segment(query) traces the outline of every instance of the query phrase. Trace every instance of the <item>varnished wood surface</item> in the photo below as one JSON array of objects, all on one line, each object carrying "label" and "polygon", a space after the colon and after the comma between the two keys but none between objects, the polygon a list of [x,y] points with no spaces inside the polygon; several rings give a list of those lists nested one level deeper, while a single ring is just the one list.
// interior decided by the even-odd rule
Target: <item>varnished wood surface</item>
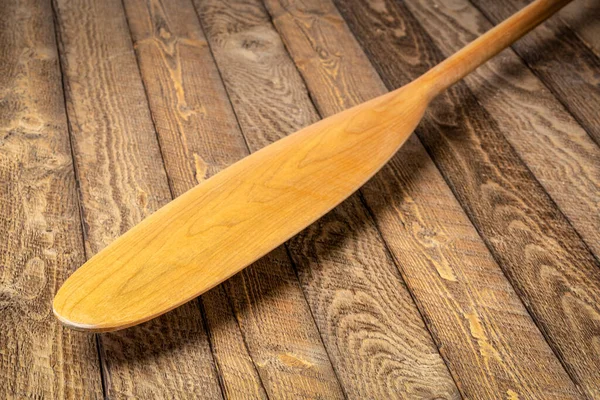
[{"label": "varnished wood surface", "polygon": [[492,398],[598,398],[598,313],[598,167],[594,75],[598,73],[592,23],[580,24],[574,11],[559,15],[536,36],[489,63],[436,103],[418,133],[426,147],[415,137],[363,190],[282,247],[200,299],[139,327],[96,337],[62,329],[52,320],[50,304],[54,292],[70,272],[152,211],[246,154],[310,123],[385,92],[376,70],[390,88],[408,81],[492,25],[524,3],[454,1],[450,3],[365,1],[336,2],[351,29],[329,1],[265,1],[139,1],[21,1],[0,4],[0,141],[1,205],[0,392],[8,398],[190,397],[195,398],[387,398],[391,397]]}]

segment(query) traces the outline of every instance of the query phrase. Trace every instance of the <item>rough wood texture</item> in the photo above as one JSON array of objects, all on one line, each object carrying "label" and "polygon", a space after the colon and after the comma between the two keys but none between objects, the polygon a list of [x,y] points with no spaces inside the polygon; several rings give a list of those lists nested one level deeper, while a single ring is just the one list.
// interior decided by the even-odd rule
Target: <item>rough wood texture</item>
[{"label": "rough wood texture", "polygon": [[[154,128],[151,120],[122,5],[119,1],[68,1],[56,0],[56,7],[66,99],[76,167],[81,193],[87,251],[88,257],[96,253],[135,224],[171,199],[170,193]],[[139,327],[115,334],[101,335],[100,341],[107,395],[118,397],[219,397],[220,391],[206,334],[197,304],[191,303],[166,316]]]},{"label": "rough wood texture", "polygon": [[[433,347],[398,273],[386,252],[373,224],[358,197],[354,196],[292,240],[289,249],[297,267],[304,290],[337,373],[349,398],[391,398],[403,396],[455,398],[458,394],[439,356]],[[318,116],[311,103],[302,81],[260,3],[251,1],[197,1],[199,13],[250,149],[254,151],[317,120]]]},{"label": "rough wood texture", "polygon": [[[265,396],[263,385],[270,397],[281,398],[291,395],[304,398],[337,398],[342,394],[309,309],[284,248],[279,248],[227,282],[204,295],[202,301],[208,320],[214,351],[227,397]],[[176,197],[249,153],[201,29],[192,3],[188,0],[161,2],[155,1],[127,0],[125,4],[153,116],[159,136],[167,170]],[[239,326],[235,322],[224,289],[230,294]]]},{"label": "rough wood texture", "polygon": [[[396,157],[361,190],[395,259],[424,316],[463,395],[468,398],[497,398],[500,393],[513,393],[521,398],[572,398],[579,394],[485,246],[419,141],[415,138],[405,145]],[[266,4],[285,43],[301,72],[314,100],[322,114],[327,116],[386,92],[384,86],[333,5],[326,1],[267,0]]]},{"label": "rough wood texture", "polygon": [[[496,122],[499,129],[515,149],[538,180],[568,218],[595,255],[600,259],[600,214],[598,210],[600,203],[600,149],[563,106],[512,51],[507,51],[487,63],[465,78],[465,82],[479,102]],[[492,27],[485,17],[467,0],[455,0],[451,3],[440,3],[434,8],[428,0],[409,0],[404,2],[435,43],[447,57]]]},{"label": "rough wood texture", "polygon": [[[320,397],[326,398],[459,397],[406,294],[408,289],[464,398],[577,398],[578,394],[497,266],[499,261],[571,374],[591,398],[597,398],[598,314],[597,267],[566,223],[531,177],[535,176],[598,257],[598,150],[578,123],[593,134],[597,128],[597,94],[589,95],[597,80],[597,0],[577,0],[528,47],[518,52],[525,62],[509,51],[468,77],[464,85],[437,102],[421,133],[443,176],[414,136],[398,156],[356,196],[262,261],[188,305],[153,322],[122,333],[94,336],[61,329],[50,316],[52,297],[68,273],[123,232],[176,195],[245,155],[248,151],[190,0],[125,0],[129,22],[120,1],[54,0],[55,17],[49,0],[0,0],[0,398],[249,398]],[[252,151],[318,118],[326,116],[385,92],[385,88],[334,8],[325,0],[264,0],[300,74],[300,79],[258,0],[211,2],[217,10],[218,44],[227,85]],[[437,1],[337,0],[376,63],[390,86],[408,81],[492,25],[467,0]],[[483,11],[503,17],[515,11],[517,1],[479,3]],[[62,90],[66,93],[73,148],[70,144]],[[398,273],[375,229],[379,228],[397,265]],[[56,51],[53,17],[62,40]],[[442,180],[444,176],[458,195],[459,203]],[[590,108],[574,112],[582,98]],[[340,392],[331,364],[345,387]],[[485,237],[486,249],[468,217]],[[294,259],[301,284],[289,263]],[[134,35],[139,67],[130,37]],[[77,193],[84,207],[79,216]],[[516,153],[500,138],[503,133]]]},{"label": "rough wood texture", "polygon": [[[597,83],[597,75],[600,68],[600,60],[577,36],[569,27],[560,20],[558,16],[549,20],[529,35],[512,46],[517,53],[540,78],[588,132],[600,146],[600,87]],[[511,13],[528,4],[528,0],[508,0],[500,3],[494,0],[472,0],[482,13],[495,24],[511,15]]]},{"label": "rough wood texture", "polygon": [[[154,318],[191,300],[227,279],[278,246],[336,206],[360,187],[390,159],[412,133],[432,99],[518,39],[572,0],[536,0],[405,87],[312,125],[235,164],[195,187],[142,222],[92,258],[69,278],[57,293],[53,303],[54,313],[63,323],[77,329],[100,332],[127,328]],[[357,145],[366,156],[362,158],[351,150]]]},{"label": "rough wood texture", "polygon": [[[236,161],[240,152],[245,150],[246,146],[239,132],[236,121],[204,37],[199,27],[194,8],[189,0],[163,2],[159,1],[125,0],[124,4],[132,37],[160,144],[171,189],[174,195],[178,196],[224,167]],[[223,389],[227,398],[253,397],[265,398],[264,389],[245,344],[244,338],[230,306],[224,287],[220,286],[206,294],[199,302],[204,310],[212,349]]]},{"label": "rough wood texture", "polygon": [[5,399],[38,398],[102,398],[99,362],[94,337],[63,328],[54,318],[49,305],[56,291],[69,274],[84,261],[84,252],[61,82],[50,2],[44,0],[0,1],[0,397]]},{"label": "rough wood texture", "polygon": [[207,321],[209,338],[223,390],[225,399],[266,399],[267,395],[253,360],[249,355],[247,346],[244,342],[238,321],[232,318],[233,309],[224,287],[218,287],[202,296],[200,303],[204,310],[204,314]]},{"label": "rough wood texture", "polygon": [[[500,133],[496,124],[480,106],[464,84],[459,84],[431,104],[417,132],[476,227],[570,375],[591,396],[598,396],[600,349],[597,344],[600,333],[600,270],[596,261],[565,218],[557,209]],[[357,0],[337,4],[359,40],[389,87],[396,87],[418,76],[442,58],[437,49],[400,2],[368,3]]]},{"label": "rough wood texture", "polygon": [[559,18],[566,22],[591,49],[595,52],[597,56],[600,56],[600,24],[597,23],[600,19],[600,0],[579,0],[564,8],[559,15]]}]

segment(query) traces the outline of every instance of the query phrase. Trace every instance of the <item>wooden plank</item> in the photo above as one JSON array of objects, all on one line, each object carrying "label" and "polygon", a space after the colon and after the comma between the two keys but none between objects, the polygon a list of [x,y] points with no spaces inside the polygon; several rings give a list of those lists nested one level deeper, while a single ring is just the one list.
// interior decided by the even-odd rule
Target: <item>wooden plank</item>
[{"label": "wooden plank", "polygon": [[[570,398],[577,396],[577,391],[492,257],[419,141],[415,136],[386,167],[361,190],[394,257],[438,344],[464,396],[468,398],[495,398],[513,393],[519,397]],[[297,63],[314,100],[323,115],[330,115],[387,91],[332,3],[324,1],[266,0],[266,5],[291,55]]]},{"label": "wooden plank", "polygon": [[[189,0],[170,1],[165,3],[157,1],[125,0],[124,5],[150,107],[160,144],[170,185],[175,196],[182,194],[196,183],[212,175],[219,169],[236,161],[239,153],[247,149],[240,132],[206,42],[198,25],[196,14]],[[223,286],[218,286],[203,296],[199,302],[204,311],[211,345],[223,389],[227,398],[265,398],[264,389],[246,346]]]},{"label": "wooden plank", "polygon": [[[498,127],[544,188],[548,192],[595,255],[600,259],[600,214],[597,209],[600,202],[600,149],[562,105],[512,50],[495,58],[468,76],[465,81],[479,102],[497,122]],[[455,0],[450,7],[445,3],[434,8],[427,0],[411,0],[404,2],[445,56],[449,56],[472,40],[492,27],[485,17],[467,0]]]},{"label": "wooden plank", "polygon": [[[227,396],[265,396],[261,381],[270,397],[339,398],[343,396],[312,316],[284,248],[279,248],[221,286],[203,296],[203,304],[206,311],[215,354]],[[126,5],[143,77],[162,147],[168,174],[174,185],[174,195],[179,195],[199,182],[249,153],[191,2],[187,0],[165,2],[128,0]],[[230,310],[224,287],[230,295],[235,315],[240,322],[238,327]],[[230,314],[213,317],[216,313],[228,310]],[[251,363],[255,361],[260,377]]]},{"label": "wooden plank", "polygon": [[84,261],[84,250],[61,81],[50,1],[42,0],[0,2],[0,235],[0,365],[0,398],[102,398],[100,366],[94,337],[63,328],[52,315],[51,304],[55,292],[70,273]]},{"label": "wooden plank", "polygon": [[224,394],[225,399],[266,399],[267,395],[253,361],[249,354],[247,346],[243,341],[243,337],[238,321],[231,317],[234,312],[224,288],[224,285],[220,285],[201,297],[200,303],[204,310],[208,327],[208,333]]},{"label": "wooden plank", "polygon": [[565,7],[559,14],[559,18],[567,23],[585,43],[589,47],[595,52],[597,56],[600,56],[600,24],[596,21],[600,21],[600,0],[578,0]]},{"label": "wooden plank", "polygon": [[[67,106],[84,219],[87,256],[91,256],[135,224],[171,199],[171,195],[146,99],[121,2],[116,0],[98,2],[89,0],[71,1],[56,0],[55,6]],[[220,397],[221,393],[199,307],[194,303],[190,303],[162,317],[137,327],[114,333],[100,335],[100,345],[106,380],[106,392],[109,397],[169,398],[174,397]]]},{"label": "wooden plank", "polygon": [[[462,82],[433,102],[417,133],[483,238],[570,375],[591,396],[598,396],[600,349],[595,345],[600,335],[600,270],[593,256],[501,134],[497,125]],[[356,0],[337,5],[389,88],[396,87],[415,78],[443,57],[403,4],[396,2],[377,4]]]},{"label": "wooden plank", "polygon": [[[550,19],[520,40],[515,43],[512,47],[515,51],[540,78],[586,130],[595,141],[600,145],[600,87],[597,83],[597,75],[600,68],[600,60],[577,36],[572,30],[557,17]],[[496,24],[529,3],[529,0],[511,0],[503,2],[484,0],[473,0],[472,2],[492,23]]]},{"label": "wooden plank", "polygon": [[[305,293],[338,376],[348,398],[442,397],[455,399],[459,395],[429,336],[415,307],[369,216],[356,195],[292,240],[287,248],[294,261]],[[319,119],[311,103],[301,78],[259,1],[255,0],[232,1],[196,1],[199,15],[250,149],[255,151],[277,139]]]}]

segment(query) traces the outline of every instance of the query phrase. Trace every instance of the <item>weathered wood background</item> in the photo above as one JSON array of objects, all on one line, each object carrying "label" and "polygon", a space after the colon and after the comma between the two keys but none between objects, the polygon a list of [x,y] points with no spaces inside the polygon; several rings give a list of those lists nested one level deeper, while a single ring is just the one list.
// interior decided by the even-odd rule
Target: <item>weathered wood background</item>
[{"label": "weathered wood background", "polygon": [[298,129],[409,82],[524,5],[525,0],[65,0],[0,0],[0,398],[154,398],[543,399],[600,398],[600,0],[578,0],[436,100],[413,136],[390,163],[355,195],[284,245],[209,293],[151,322],[116,333],[93,335],[63,329],[52,316],[51,301],[60,284],[83,262],[162,205],[241,158]]}]

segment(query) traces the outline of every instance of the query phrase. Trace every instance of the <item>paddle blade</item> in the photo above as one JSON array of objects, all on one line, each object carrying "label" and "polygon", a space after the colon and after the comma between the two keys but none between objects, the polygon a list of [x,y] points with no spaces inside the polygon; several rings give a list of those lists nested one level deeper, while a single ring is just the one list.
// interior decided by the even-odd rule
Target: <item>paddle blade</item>
[{"label": "paddle blade", "polygon": [[74,329],[94,331],[107,331],[125,328],[148,320],[166,312],[194,298],[228,278],[284,242],[347,198],[384,165],[409,136],[422,116],[426,103],[421,97],[403,88],[321,121],[281,140],[245,158],[177,198],[137,225],[78,269],[59,290],[54,300],[54,313],[62,323]]}]

